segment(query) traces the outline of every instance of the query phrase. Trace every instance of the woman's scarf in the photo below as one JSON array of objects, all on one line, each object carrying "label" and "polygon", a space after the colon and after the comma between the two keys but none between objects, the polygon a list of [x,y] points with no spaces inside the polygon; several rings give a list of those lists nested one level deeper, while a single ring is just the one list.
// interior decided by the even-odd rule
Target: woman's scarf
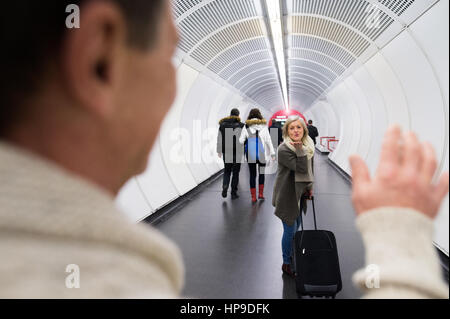
[{"label": "woman's scarf", "polygon": [[[314,156],[315,150],[315,148],[313,140],[308,136],[305,136],[307,137],[302,139],[303,148],[302,149],[305,153],[306,154],[308,159],[310,159]],[[291,144],[294,141],[288,136],[284,138],[284,142],[288,148],[294,152],[296,152],[296,150],[295,146]]]}]

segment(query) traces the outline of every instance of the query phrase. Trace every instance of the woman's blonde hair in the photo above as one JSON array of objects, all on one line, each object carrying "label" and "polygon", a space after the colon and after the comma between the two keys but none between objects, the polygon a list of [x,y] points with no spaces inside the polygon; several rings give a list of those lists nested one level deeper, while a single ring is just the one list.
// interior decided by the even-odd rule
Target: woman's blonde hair
[{"label": "woman's blonde hair", "polygon": [[305,139],[308,137],[309,133],[307,126],[305,122],[300,116],[296,115],[288,118],[284,125],[282,129],[282,134],[284,139],[289,136],[288,131],[289,126],[294,122],[300,120],[301,124],[303,128],[304,132],[302,139],[302,142],[305,142]]}]

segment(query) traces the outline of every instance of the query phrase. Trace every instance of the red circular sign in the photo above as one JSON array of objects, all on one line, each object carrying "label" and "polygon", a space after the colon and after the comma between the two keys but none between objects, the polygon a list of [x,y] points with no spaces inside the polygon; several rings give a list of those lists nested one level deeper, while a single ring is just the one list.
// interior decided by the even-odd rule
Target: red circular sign
[{"label": "red circular sign", "polygon": [[269,123],[268,123],[271,128],[273,119],[275,119],[284,123],[287,119],[287,118],[291,116],[296,115],[300,116],[305,122],[306,125],[307,123],[307,121],[303,114],[295,110],[290,109],[288,110],[282,110],[275,113],[274,113],[270,119]]}]

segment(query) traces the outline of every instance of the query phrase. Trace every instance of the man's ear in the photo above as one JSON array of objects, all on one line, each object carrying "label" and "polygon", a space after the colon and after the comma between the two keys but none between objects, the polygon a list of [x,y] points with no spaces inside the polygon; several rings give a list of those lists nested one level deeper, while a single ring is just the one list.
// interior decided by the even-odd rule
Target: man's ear
[{"label": "man's ear", "polygon": [[63,71],[62,78],[69,95],[75,100],[75,104],[80,106],[93,115],[108,118],[114,111],[115,106],[114,102],[115,90],[123,67],[126,42],[126,24],[119,8],[111,2],[103,1],[88,1],[81,9],[80,29],[73,29],[65,31],[65,37],[61,53]]}]

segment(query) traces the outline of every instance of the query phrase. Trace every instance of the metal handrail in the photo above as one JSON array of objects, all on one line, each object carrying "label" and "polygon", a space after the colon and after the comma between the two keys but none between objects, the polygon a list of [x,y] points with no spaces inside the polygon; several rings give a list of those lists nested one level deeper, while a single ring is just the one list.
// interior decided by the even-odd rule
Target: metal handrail
[{"label": "metal handrail", "polygon": [[324,147],[326,146],[324,145],[323,144],[323,139],[334,139],[337,137],[333,136],[323,136],[321,137],[320,138],[320,145]]},{"label": "metal handrail", "polygon": [[330,142],[339,142],[339,139],[329,139],[327,142],[327,149],[331,152],[335,151],[334,150],[330,148]]}]

